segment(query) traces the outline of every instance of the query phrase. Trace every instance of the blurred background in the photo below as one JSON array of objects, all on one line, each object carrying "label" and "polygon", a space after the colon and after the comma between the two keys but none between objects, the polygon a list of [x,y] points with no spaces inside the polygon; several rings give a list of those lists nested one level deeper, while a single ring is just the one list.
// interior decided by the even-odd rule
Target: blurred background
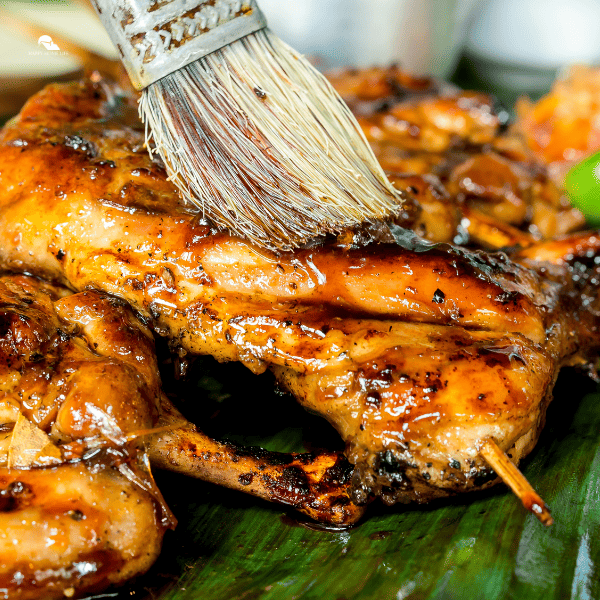
[{"label": "blurred background", "polygon": [[[448,79],[460,86],[492,92],[508,109],[522,93],[536,98],[548,90],[558,71],[573,63],[600,64],[600,0],[258,0],[273,30],[297,49],[310,56],[316,65],[324,70],[350,65],[361,67],[397,63],[409,72]],[[96,58],[85,50],[116,59],[111,43],[85,0],[0,0],[0,116],[14,113],[28,96],[48,81],[75,77],[83,61]]]}]

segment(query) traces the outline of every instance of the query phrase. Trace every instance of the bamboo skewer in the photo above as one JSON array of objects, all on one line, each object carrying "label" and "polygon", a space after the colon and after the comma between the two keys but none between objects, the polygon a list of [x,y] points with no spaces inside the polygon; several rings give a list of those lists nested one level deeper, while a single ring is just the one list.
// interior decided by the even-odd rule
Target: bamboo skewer
[{"label": "bamboo skewer", "polygon": [[542,524],[549,526],[553,524],[553,519],[549,510],[545,503],[529,483],[526,478],[492,439],[487,439],[479,449],[479,454],[494,470],[497,474],[521,501],[525,508],[534,514]]}]

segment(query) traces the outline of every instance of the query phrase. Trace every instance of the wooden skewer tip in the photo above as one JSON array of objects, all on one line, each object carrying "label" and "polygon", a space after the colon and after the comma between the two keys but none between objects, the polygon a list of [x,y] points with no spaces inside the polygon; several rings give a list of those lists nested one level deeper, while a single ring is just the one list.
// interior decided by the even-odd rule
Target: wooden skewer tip
[{"label": "wooden skewer tip", "polygon": [[524,476],[512,462],[505,452],[491,439],[487,439],[482,444],[479,450],[480,455],[492,468],[504,482],[515,494],[521,501],[525,508],[536,516],[540,522],[546,526],[550,526],[554,522],[549,509],[537,492],[532,487]]}]

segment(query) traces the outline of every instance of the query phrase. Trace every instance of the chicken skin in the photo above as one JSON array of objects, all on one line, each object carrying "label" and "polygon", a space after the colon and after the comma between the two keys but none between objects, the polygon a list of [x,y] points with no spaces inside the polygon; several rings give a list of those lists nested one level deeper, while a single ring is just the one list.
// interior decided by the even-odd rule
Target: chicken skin
[{"label": "chicken skin", "polygon": [[477,448],[491,438],[517,462],[535,445],[558,370],[564,364],[585,363],[596,351],[596,313],[576,300],[582,296],[568,264],[543,265],[534,258],[472,252],[452,245],[427,243],[400,226],[407,223],[375,223],[332,239],[321,240],[293,253],[273,253],[212,228],[196,211],[182,204],[159,163],[148,158],[130,97],[101,79],[65,86],[51,86],[33,98],[0,135],[0,266],[15,271],[26,271],[78,290],[97,289],[125,300],[156,333],[167,337],[179,353],[210,354],[222,361],[238,360],[258,374],[269,368],[303,405],[328,419],[345,439],[347,456],[354,466],[354,499],[362,503],[375,493],[388,502],[426,501],[434,497],[480,488],[489,471]]},{"label": "chicken skin", "polygon": [[153,426],[158,414],[158,382],[153,363],[153,338],[117,302],[90,291],[74,296],[68,290],[25,276],[0,276],[0,531],[0,587],[7,598],[60,598],[98,591],[111,584],[118,584],[149,568],[158,555],[165,529],[175,524],[146,468],[147,459],[138,437]]},{"label": "chicken skin", "polygon": [[122,301],[95,291],[76,293],[29,276],[0,274],[0,531],[0,588],[8,599],[80,597],[119,584],[148,569],[158,555],[165,530],[176,523],[153,480],[148,459],[160,467],[188,474],[295,508],[317,520],[345,526],[359,519],[364,509],[351,502],[349,485],[352,469],[343,456],[334,453],[306,454],[280,454],[238,447],[208,438],[182,417],[161,392],[153,336]]},{"label": "chicken skin", "polygon": [[[431,79],[410,77],[396,67],[361,70],[348,69],[332,75],[332,82],[354,111],[382,166],[393,176],[403,175],[436,177],[446,190],[445,212],[438,211],[434,229],[434,241],[452,241],[455,235],[468,233],[480,247],[493,248],[489,238],[481,235],[480,220],[494,219],[496,228],[521,231],[521,236],[537,241],[567,234],[583,227],[585,223],[582,213],[571,205],[562,188],[560,172],[553,161],[552,148],[585,142],[593,150],[595,113],[600,103],[598,91],[598,73],[590,69],[576,69],[566,81],[557,83],[555,92],[535,105],[522,101],[517,108],[519,119],[505,131],[507,112],[496,114],[492,99],[484,94],[461,90]],[[450,207],[464,216],[463,232],[456,230],[447,237],[439,238],[440,233],[450,234],[448,227],[440,228],[441,223],[452,223],[448,216]],[[425,207],[432,206],[431,199],[419,193],[419,202],[425,201]],[[408,187],[398,180],[396,186],[404,191]],[[540,153],[540,143],[547,150]],[[574,157],[582,156],[569,150]]]}]

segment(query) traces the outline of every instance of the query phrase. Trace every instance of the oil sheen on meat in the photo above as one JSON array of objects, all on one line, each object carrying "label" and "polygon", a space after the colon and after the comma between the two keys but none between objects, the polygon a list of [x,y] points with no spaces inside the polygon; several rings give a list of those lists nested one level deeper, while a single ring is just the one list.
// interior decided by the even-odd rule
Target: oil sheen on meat
[{"label": "oil sheen on meat", "polygon": [[[573,269],[560,258],[573,248],[567,242],[552,264],[539,262],[544,243],[542,234],[521,234],[513,219],[497,228],[497,236],[522,235],[529,247],[529,256],[479,253],[445,243],[429,244],[401,226],[416,223],[423,210],[407,203],[405,222],[371,224],[333,240],[322,240],[294,253],[271,253],[213,228],[194,210],[182,205],[161,164],[149,160],[131,99],[103,80],[87,80],[77,84],[50,86],[32,99],[0,135],[0,266],[17,271],[24,270],[78,290],[97,289],[126,300],[159,334],[169,338],[173,347],[194,354],[210,354],[222,361],[240,361],[257,374],[269,368],[302,405],[328,419],[344,439],[349,460],[355,465],[355,498],[362,501],[374,492],[388,502],[426,501],[435,497],[480,488],[489,471],[478,455],[478,444],[491,437],[518,462],[535,445],[558,370],[564,364],[586,363],[596,350],[595,278],[588,276],[574,280]],[[434,180],[425,181],[421,189],[434,205],[445,194]],[[436,242],[460,235],[454,210]],[[435,240],[427,221],[421,220],[422,234]],[[482,218],[481,230],[489,231],[490,222]],[[492,137],[498,124],[490,123]]]}]

